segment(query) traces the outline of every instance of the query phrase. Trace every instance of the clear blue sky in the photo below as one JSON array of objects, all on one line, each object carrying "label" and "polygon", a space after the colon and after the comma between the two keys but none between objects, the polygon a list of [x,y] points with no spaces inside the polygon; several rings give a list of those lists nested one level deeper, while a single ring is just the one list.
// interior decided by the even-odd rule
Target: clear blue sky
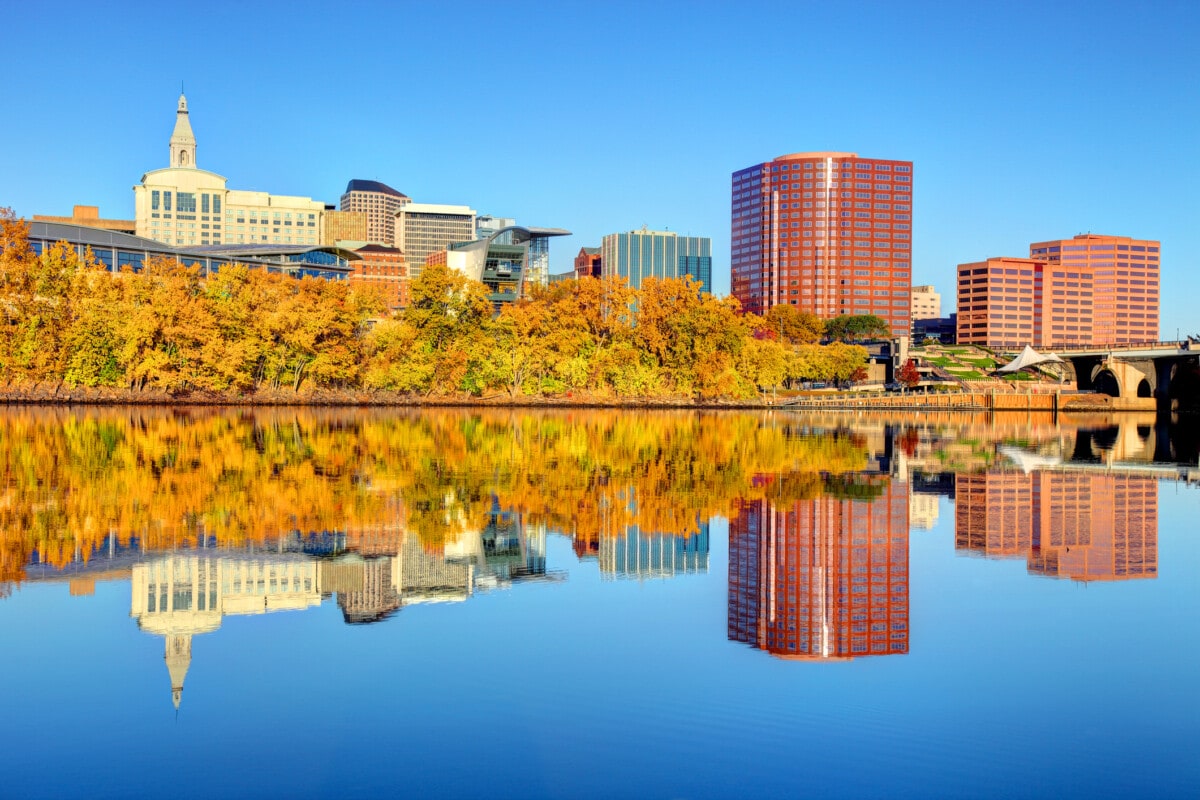
[{"label": "clear blue sky", "polygon": [[1200,155],[1200,2],[1093,2],[666,3],[381,3],[19,4],[6,8],[0,145],[0,202],[22,214],[69,214],[74,203],[97,204],[105,216],[132,217],[132,187],[146,170],[165,166],[179,82],[186,82],[201,166],[227,176],[231,187],[305,195],[335,204],[350,177],[379,179],[423,202],[467,203],[481,211],[575,232],[556,244],[554,269],[565,270],[580,246],[598,244],[602,234],[643,226],[713,237],[717,293],[729,288],[729,178],[731,171],[796,150],[842,150],[914,161],[914,283],[935,283],[952,306],[955,264],[994,255],[1026,255],[1029,242],[1090,231],[1163,240],[1162,332],[1200,332]]}]

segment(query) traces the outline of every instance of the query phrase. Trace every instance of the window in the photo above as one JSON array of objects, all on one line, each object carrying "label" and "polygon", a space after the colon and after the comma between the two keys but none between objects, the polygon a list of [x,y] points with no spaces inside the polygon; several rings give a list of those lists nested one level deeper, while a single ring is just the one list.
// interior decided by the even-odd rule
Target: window
[{"label": "window", "polygon": [[177,192],[177,205],[176,210],[179,212],[192,213],[196,213],[196,199],[194,193]]},{"label": "window", "polygon": [[160,190],[152,190],[152,210],[159,210],[160,206]]},{"label": "window", "polygon": [[169,191],[163,191],[163,207],[165,211],[172,211],[172,193]]}]

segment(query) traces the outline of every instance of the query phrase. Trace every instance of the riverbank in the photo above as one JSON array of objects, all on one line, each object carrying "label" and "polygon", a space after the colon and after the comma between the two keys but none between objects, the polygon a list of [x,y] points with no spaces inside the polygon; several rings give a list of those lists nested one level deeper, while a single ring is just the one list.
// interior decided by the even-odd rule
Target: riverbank
[{"label": "riverbank", "polygon": [[845,392],[825,392],[753,399],[666,397],[610,397],[573,394],[552,397],[499,394],[484,396],[424,396],[381,391],[319,390],[305,391],[277,390],[235,396],[206,392],[166,392],[37,385],[0,388],[0,405],[137,405],[281,407],[444,407],[738,409],[960,411],[1119,412],[1152,412],[1157,409],[1154,398],[1115,398],[1101,394],[994,392],[970,392],[923,394],[861,394]]}]

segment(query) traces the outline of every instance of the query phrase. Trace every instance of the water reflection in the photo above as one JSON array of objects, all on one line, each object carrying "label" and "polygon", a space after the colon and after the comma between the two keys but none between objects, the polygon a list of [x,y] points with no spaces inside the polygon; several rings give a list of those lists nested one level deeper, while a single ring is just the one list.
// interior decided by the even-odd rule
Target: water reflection
[{"label": "water reflection", "polygon": [[996,558],[1025,558],[1030,573],[1082,581],[1151,578],[1157,576],[1158,482],[1153,477],[1036,470],[1028,473],[1020,471],[999,471],[957,476],[955,494],[956,516],[956,548],[972,554]]},{"label": "water reflection", "polygon": [[789,659],[836,659],[907,652],[909,636],[908,573],[908,493],[906,485],[880,476],[852,484],[854,493],[831,493],[817,498],[781,504],[765,499],[745,504],[730,525],[728,615],[728,637]]},{"label": "water reflection", "polygon": [[195,637],[217,631],[224,616],[307,609],[335,601],[346,624],[378,623],[409,605],[465,601],[477,592],[567,578],[569,565],[547,568],[547,537],[568,536],[578,562],[594,564],[602,579],[656,580],[708,573],[711,518],[729,518],[727,638],[787,659],[832,660],[910,652],[909,531],[944,527],[941,503],[953,502],[953,548],[964,555],[1025,560],[1030,574],[1081,581],[1151,579],[1158,574],[1158,482],[1198,478],[1191,430],[1140,417],[1075,419],[1020,414],[975,416],[948,412],[924,416],[649,413],[367,412],[83,411],[21,409],[0,414],[0,584],[7,593],[27,581],[69,581],[71,595],[89,595],[99,580],[129,581],[131,615],[141,630],[162,637],[174,703],[180,699]]}]

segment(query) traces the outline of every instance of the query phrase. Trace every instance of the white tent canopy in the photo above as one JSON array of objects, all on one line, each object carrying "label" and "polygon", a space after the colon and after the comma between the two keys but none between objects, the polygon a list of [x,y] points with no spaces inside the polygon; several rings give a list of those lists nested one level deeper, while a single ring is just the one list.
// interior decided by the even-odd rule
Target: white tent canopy
[{"label": "white tent canopy", "polygon": [[1027,368],[1048,363],[1064,363],[1062,359],[1052,353],[1040,354],[1033,350],[1031,346],[1026,345],[1023,351],[1018,356],[1006,365],[995,370],[998,373],[1014,373]]}]

